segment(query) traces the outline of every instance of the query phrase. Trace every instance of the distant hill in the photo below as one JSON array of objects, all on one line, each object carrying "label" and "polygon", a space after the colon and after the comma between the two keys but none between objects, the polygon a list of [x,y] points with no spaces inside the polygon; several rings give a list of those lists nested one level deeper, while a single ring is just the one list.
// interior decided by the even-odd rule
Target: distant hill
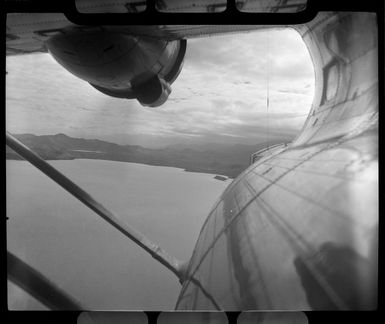
[{"label": "distant hill", "polygon": [[[234,178],[248,166],[251,154],[267,146],[266,142],[255,145],[230,144],[208,145],[204,148],[201,147],[197,148],[192,147],[172,146],[162,149],[150,149],[135,145],[120,145],[95,139],[72,138],[64,134],[48,135],[38,136],[31,134],[20,134],[14,136],[46,160],[67,160],[80,158],[85,159],[95,159],[130,162],[162,166],[166,166],[182,168],[188,171],[223,175]],[[6,147],[6,159],[23,159],[10,148]],[[277,140],[269,142],[270,145],[292,141],[286,138],[281,140]]]}]

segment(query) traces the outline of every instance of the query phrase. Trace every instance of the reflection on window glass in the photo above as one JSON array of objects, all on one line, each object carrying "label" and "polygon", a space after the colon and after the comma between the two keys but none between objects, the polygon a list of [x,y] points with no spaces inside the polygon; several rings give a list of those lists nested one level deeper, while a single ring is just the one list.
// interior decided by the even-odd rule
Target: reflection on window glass
[{"label": "reflection on window glass", "polygon": [[[211,257],[205,260],[206,263],[210,264],[211,276],[206,276],[207,280],[206,285],[208,290],[213,294],[215,298],[221,302],[222,307],[229,310],[234,310],[234,305],[236,305],[236,300],[240,299],[238,285],[233,275],[232,266],[231,266],[235,260],[230,257],[233,251],[229,251],[233,248],[229,244],[226,234],[222,234],[212,249]],[[224,282],[228,283],[225,285],[221,284]]]},{"label": "reflection on window glass", "polygon": [[[229,253],[228,249],[231,248],[227,243],[227,238],[223,234],[205,257],[199,267],[194,276],[212,297],[216,301],[221,301],[220,306],[227,310],[233,310],[236,299],[240,297],[237,284],[232,274],[232,270],[230,266],[233,261],[229,259]],[[215,309],[213,305],[206,300],[207,298],[202,294],[198,294],[197,301],[198,309],[204,305],[211,307],[208,309]],[[229,283],[223,286],[223,282]],[[228,290],[230,286],[232,290]]]},{"label": "reflection on window glass", "polygon": [[112,1],[100,0],[77,0],[75,1],[77,12],[88,14],[93,14],[116,13],[135,13],[144,11],[146,8],[146,0],[116,0]]},{"label": "reflection on window glass", "polygon": [[238,10],[246,12],[265,13],[269,12],[274,13],[274,12],[283,13],[293,13],[302,11],[306,8],[307,0],[236,0],[236,5]]},{"label": "reflection on window glass", "polygon": [[221,12],[225,10],[227,5],[227,0],[193,0],[189,1],[171,0],[156,0],[156,7],[158,11],[163,12],[175,12],[186,13],[191,12],[202,13],[209,12],[207,13]]},{"label": "reflection on window glass", "polygon": [[[190,266],[190,271],[194,271],[195,268],[199,263],[203,256],[207,251],[208,247],[211,243],[211,238],[208,234],[207,228],[209,221],[205,223],[205,225],[200,234],[196,245],[195,245],[192,257],[190,261],[191,265]],[[209,219],[211,219],[211,216],[209,216]]]},{"label": "reflection on window glass", "polygon": [[222,200],[217,206],[215,210],[215,224],[214,237],[216,238],[219,234],[224,228],[225,225],[223,216],[223,212],[224,204]]}]

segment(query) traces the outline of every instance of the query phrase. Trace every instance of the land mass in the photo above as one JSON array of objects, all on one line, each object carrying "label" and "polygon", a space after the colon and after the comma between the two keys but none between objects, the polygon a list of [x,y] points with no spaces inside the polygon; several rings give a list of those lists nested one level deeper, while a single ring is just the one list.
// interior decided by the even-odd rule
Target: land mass
[{"label": "land mass", "polygon": [[[166,166],[182,168],[190,172],[195,172],[215,174],[234,178],[248,166],[251,154],[267,146],[267,143],[260,143],[255,145],[233,144],[229,145],[223,144],[218,144],[206,145],[203,147],[194,147],[172,146],[161,149],[151,149],[136,145],[120,145],[100,140],[94,139],[73,138],[63,134],[37,136],[32,134],[19,134],[14,136],[44,159],[49,160],[96,159],[138,163],[160,166]],[[18,154],[8,147],[6,147],[6,159],[23,160]],[[268,143],[271,145],[286,142],[290,142],[292,138],[274,139]]]}]

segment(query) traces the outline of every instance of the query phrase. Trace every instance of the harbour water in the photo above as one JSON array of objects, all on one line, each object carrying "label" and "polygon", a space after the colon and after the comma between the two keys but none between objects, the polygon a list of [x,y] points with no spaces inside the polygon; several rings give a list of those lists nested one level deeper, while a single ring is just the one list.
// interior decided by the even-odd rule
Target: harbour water
[{"label": "harbour water", "polygon": [[[8,161],[6,165],[7,200],[7,249],[14,254],[41,272],[60,287],[74,297],[87,309],[102,310],[173,310],[181,287],[176,277],[122,234],[25,161]],[[57,168],[123,220],[137,229],[178,259],[189,260],[201,227],[211,207],[230,181],[217,181],[212,174],[192,173],[180,169],[121,162],[79,159],[66,161],[49,161]],[[8,283],[8,309],[44,309],[42,305],[12,283]]]}]

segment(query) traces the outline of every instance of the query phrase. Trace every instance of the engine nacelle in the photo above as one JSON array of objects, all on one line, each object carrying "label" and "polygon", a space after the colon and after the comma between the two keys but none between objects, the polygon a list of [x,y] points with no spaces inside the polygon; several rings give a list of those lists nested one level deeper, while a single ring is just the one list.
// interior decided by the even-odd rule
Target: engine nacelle
[{"label": "engine nacelle", "polygon": [[47,47],[52,56],[65,68],[73,74],[89,83],[101,92],[114,97],[132,99],[136,98],[143,106],[156,107],[162,105],[167,99],[171,91],[170,85],[180,73],[182,66],[186,49],[186,40],[169,41],[145,37],[136,37],[104,29],[91,27],[91,29],[73,28],[60,35],[56,35],[47,41]]}]

